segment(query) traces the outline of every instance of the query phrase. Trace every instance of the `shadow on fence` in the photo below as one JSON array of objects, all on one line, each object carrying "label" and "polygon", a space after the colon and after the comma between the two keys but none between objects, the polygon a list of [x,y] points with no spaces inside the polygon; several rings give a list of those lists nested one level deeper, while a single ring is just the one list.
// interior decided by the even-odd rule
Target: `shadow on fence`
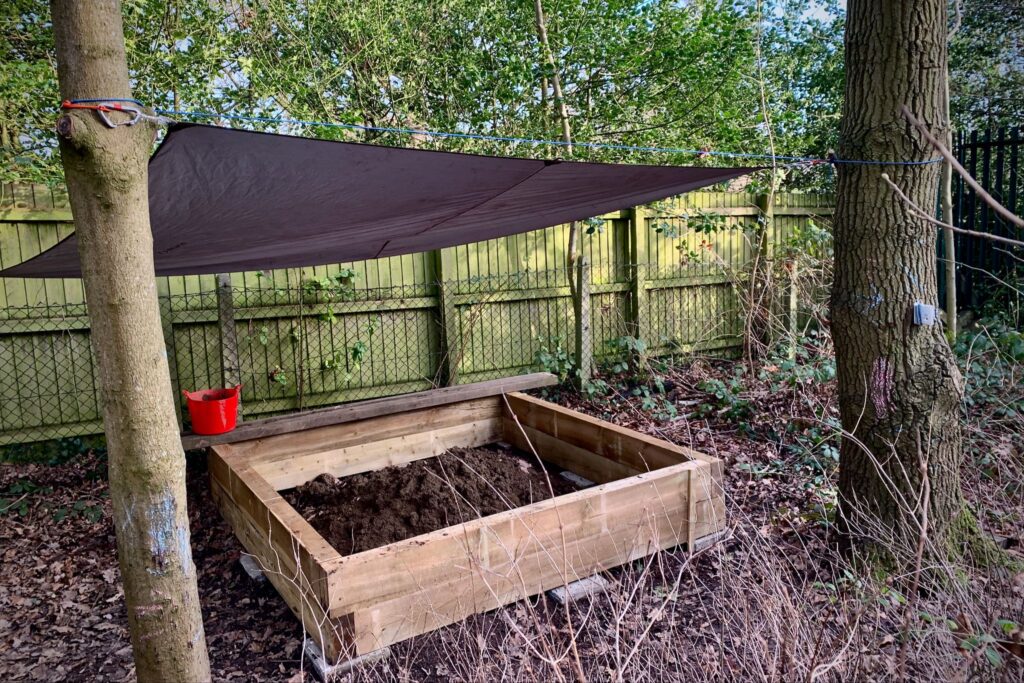
[{"label": "shadow on fence", "polygon": [[[181,415],[181,391],[242,383],[243,419],[526,372],[574,355],[575,332],[565,262],[568,229],[559,226],[496,240],[383,259],[279,271],[157,278],[161,310],[175,399]],[[787,241],[831,215],[830,196],[777,194],[774,207],[767,207],[764,195],[701,192],[656,205],[614,212],[589,222],[581,247],[588,266],[585,346],[596,364],[610,357],[626,335],[643,339],[652,356],[693,352],[729,354],[741,346],[744,324],[741,311],[744,272],[758,243],[784,258]],[[0,445],[102,432],[101,413],[82,286],[79,280],[0,280]],[[13,265],[52,245],[72,231],[71,217],[64,199],[35,187],[15,186],[0,197],[0,266]]]},{"label": "shadow on fence", "polygon": [[[466,383],[544,369],[538,358],[560,353],[571,359],[574,335],[571,299],[563,271],[540,271],[422,285],[353,289],[343,285],[251,290],[227,285],[210,292],[161,296],[160,303],[176,405],[187,427],[180,391],[243,384],[243,419],[362,399],[417,391],[452,383]],[[85,309],[83,304],[10,309],[0,324],[0,445],[98,433],[102,431],[102,414]],[[741,346],[743,322],[731,277],[694,275],[685,269],[649,269],[644,265],[588,268],[591,349],[597,363],[614,355],[622,337],[633,334],[645,339],[653,356],[696,351],[719,352],[733,350]]]}]

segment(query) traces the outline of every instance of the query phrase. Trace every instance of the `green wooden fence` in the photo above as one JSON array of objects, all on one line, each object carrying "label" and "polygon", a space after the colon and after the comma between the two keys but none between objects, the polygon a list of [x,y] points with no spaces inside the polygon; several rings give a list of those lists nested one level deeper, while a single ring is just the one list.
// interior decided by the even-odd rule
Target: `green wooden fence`
[{"label": "green wooden fence", "polygon": [[[241,381],[245,419],[304,408],[515,374],[537,367],[538,351],[571,350],[573,318],[564,264],[568,229],[562,226],[494,240],[406,256],[288,270],[158,278],[158,287],[175,393]],[[589,338],[596,359],[609,355],[614,341],[628,334],[641,337],[658,354],[699,350],[728,352],[742,344],[743,323],[736,285],[752,255],[759,226],[767,226],[769,251],[806,220],[827,220],[831,197],[813,195],[776,195],[771,220],[764,221],[764,198],[750,194],[700,192],[657,205],[613,213],[588,223],[582,246],[588,265]],[[102,432],[101,415],[82,284],[76,279],[0,279],[0,445]],[[65,196],[43,186],[0,187],[0,265],[7,267],[35,255],[73,231]],[[695,229],[717,221],[721,225],[707,233]]]}]

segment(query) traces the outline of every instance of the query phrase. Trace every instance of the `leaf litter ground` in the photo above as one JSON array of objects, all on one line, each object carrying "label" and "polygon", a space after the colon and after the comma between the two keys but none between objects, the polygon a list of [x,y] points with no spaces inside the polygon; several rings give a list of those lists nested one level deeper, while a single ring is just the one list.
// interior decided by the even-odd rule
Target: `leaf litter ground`
[{"label": "leaf litter ground", "polygon": [[[884,580],[875,586],[850,570],[831,544],[828,523],[834,467],[810,429],[835,411],[835,384],[806,378],[780,386],[770,377],[748,380],[722,400],[707,381],[730,382],[737,364],[698,362],[667,373],[665,403],[678,407],[676,417],[629,391],[588,402],[568,393],[550,398],[598,416],[714,455],[725,460],[730,537],[692,558],[683,551],[670,551],[607,573],[619,589],[576,604],[567,613],[543,596],[470,619],[393,648],[393,657],[355,675],[360,680],[532,680],[574,676],[576,652],[585,677],[601,681],[620,674],[627,680],[743,680],[753,675],[783,681],[817,672],[820,680],[886,679],[899,675],[1018,679],[1023,674],[1014,648],[1024,616],[1024,576],[972,575],[973,604],[933,597],[919,605],[922,616],[914,615],[915,644],[905,669],[896,668],[906,600]],[[7,680],[120,681],[134,678],[120,579],[102,459],[91,453],[64,465],[6,464],[0,470],[0,492],[18,504],[0,518],[0,676]],[[240,546],[210,500],[204,458],[188,456],[189,515],[207,638],[215,680],[304,681],[301,627],[271,586],[252,581],[239,567]],[[1021,434],[1010,424],[1002,433],[984,429],[984,443],[999,443],[1001,460],[979,469],[969,457],[963,472],[969,497],[978,506],[984,527],[1018,557],[1023,508],[1020,496]],[[972,650],[969,638],[986,633],[996,643]]]}]

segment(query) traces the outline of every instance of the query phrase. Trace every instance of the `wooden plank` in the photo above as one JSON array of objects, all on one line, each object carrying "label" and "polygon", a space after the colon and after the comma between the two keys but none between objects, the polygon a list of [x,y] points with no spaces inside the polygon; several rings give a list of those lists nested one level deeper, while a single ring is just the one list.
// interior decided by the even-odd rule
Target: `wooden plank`
[{"label": "wooden plank", "polygon": [[628,226],[628,260],[630,267],[629,298],[628,317],[630,334],[637,339],[649,340],[649,299],[645,281],[647,276],[648,252],[648,232],[645,207],[639,206],[632,210]]},{"label": "wooden plank", "polygon": [[0,209],[0,221],[7,222],[71,222],[73,219],[70,209],[51,208],[43,209],[20,207],[10,208]]},{"label": "wooden plank", "polygon": [[822,216],[820,217],[831,216],[834,212],[834,208],[830,207],[784,206],[776,207],[775,213],[780,216],[806,216],[813,217]]},{"label": "wooden plank", "polygon": [[[434,385],[430,380],[422,379],[416,381],[376,386],[354,386],[344,389],[311,394],[307,391],[303,396],[303,405],[309,412],[313,409],[322,409],[326,406],[335,407],[339,405],[381,397],[392,397],[431,389]],[[241,398],[247,401],[247,411],[250,416],[287,412],[295,414],[295,396],[269,397],[264,393],[255,397],[250,393]],[[249,370],[250,374],[260,378],[259,370]],[[283,416],[277,415],[275,419]]]},{"label": "wooden plank", "polygon": [[300,587],[312,592],[320,603],[326,606],[328,600],[326,575],[322,568],[324,564],[337,561],[340,556],[272,487],[248,466],[235,460],[228,446],[223,445],[215,448],[209,457],[211,482],[217,482],[229,497],[234,507],[245,515],[275,553],[262,559],[274,566],[286,567],[301,575],[306,584]]},{"label": "wooden plank", "polygon": [[[672,535],[677,529],[649,531],[658,522],[664,522],[679,513],[678,519],[682,519],[682,511],[666,508],[637,516],[635,511],[622,508],[615,511],[622,519],[634,520],[634,525],[625,529],[608,530],[578,543],[565,543],[567,561],[562,566],[556,565],[563,547],[557,542],[537,548],[520,548],[506,554],[511,560],[496,566],[486,566],[472,547],[454,557],[453,566],[459,570],[468,566],[479,573],[470,575],[462,571],[453,572],[448,581],[426,587],[414,593],[374,604],[343,615],[351,625],[348,630],[354,650],[359,653],[368,652],[411,638],[466,618],[594,575],[606,569],[640,559],[653,553],[686,542],[685,537],[676,538]],[[714,537],[721,529],[707,521],[698,525],[698,535],[692,547],[699,547],[702,539]],[[711,500],[697,504],[697,510],[704,520],[713,519]],[[501,540],[481,540],[477,544],[484,547],[500,545]]]},{"label": "wooden plank", "polygon": [[606,483],[636,475],[641,471],[619,463],[582,448],[556,438],[542,431],[520,424],[505,416],[503,420],[503,440],[528,453],[536,452],[541,459],[597,483]]},{"label": "wooden plank", "polygon": [[453,282],[456,268],[453,249],[440,249],[435,252],[435,263],[438,309],[438,315],[441,356],[439,371],[441,385],[452,386],[458,383],[458,376],[463,354],[458,314],[456,307],[456,296]]},{"label": "wooden plank", "polygon": [[577,265],[576,272],[572,274],[576,279],[576,285],[579,296],[573,301],[574,313],[575,364],[581,386],[590,380],[593,367],[593,342],[591,324],[591,312],[590,289],[591,270],[586,258],[582,257]]},{"label": "wooden plank", "polygon": [[499,440],[502,435],[502,424],[499,417],[487,419],[341,447],[253,465],[254,470],[276,490],[285,490],[305,483],[322,474],[328,473],[338,477],[378,470],[439,455],[454,447],[476,447]]},{"label": "wooden plank", "polygon": [[558,382],[557,377],[549,373],[533,373],[528,375],[523,375],[378,399],[374,399],[318,410],[246,422],[227,434],[213,436],[183,435],[182,442],[186,449],[199,448],[222,443],[232,443],[330,425],[344,423],[421,408],[445,405],[457,402],[554,385]]},{"label": "wooden plank", "polygon": [[[592,554],[585,546],[596,541],[613,539],[617,530],[620,543],[626,528],[635,531],[644,511],[667,512],[673,545],[685,540],[690,470],[700,466],[699,462],[685,464],[597,486],[509,510],[338,559],[325,568],[333,585],[331,611],[335,616],[413,596],[423,590],[436,592],[451,583],[466,583],[467,594],[474,574],[486,572],[498,580],[506,570],[530,555],[535,561],[544,556],[562,580],[572,581],[595,572],[591,566],[577,575],[571,561]],[[575,553],[563,552],[563,542],[574,547]]]},{"label": "wooden plank", "polygon": [[[365,313],[430,309],[437,306],[437,299],[433,297],[411,297],[411,298],[340,302],[305,305],[295,304],[281,304],[262,306],[238,307],[235,312],[237,319],[263,320],[281,318],[294,318],[302,316],[317,316],[328,313],[329,307],[337,317],[357,313]],[[204,308],[184,310],[177,307],[172,316],[172,321],[178,323],[218,322],[218,314],[217,310]],[[171,283],[178,278],[168,278]]]},{"label": "wooden plank", "polygon": [[269,580],[302,624],[305,631],[318,642],[327,656],[332,659],[339,657],[344,649],[345,636],[335,621],[329,618],[326,611],[309,588],[307,581],[299,571],[292,557],[285,553],[281,553],[270,544],[269,537],[232,500],[218,481],[211,479],[211,494],[223,516],[247,551],[255,557]]},{"label": "wooden plank", "polygon": [[696,276],[675,278],[649,279],[643,283],[643,287],[649,291],[655,290],[672,289],[703,286],[732,284],[733,278],[727,275],[715,274],[716,275]]},{"label": "wooden plank", "polygon": [[[567,298],[571,296],[569,286],[556,286],[558,287],[528,288],[509,290],[493,290],[469,293],[453,294],[452,299],[455,306],[466,306],[480,304],[506,303]],[[625,282],[609,282],[605,283],[591,283],[591,294],[599,294],[629,291],[629,284]]]},{"label": "wooden plank", "polygon": [[177,364],[177,355],[174,342],[174,331],[170,316],[171,302],[169,298],[169,286],[166,278],[157,278],[158,298],[160,311],[162,335],[164,340],[165,352],[168,364],[168,369],[171,380],[171,392],[174,405],[176,420],[180,431],[183,427],[183,398]]},{"label": "wooden plank", "polygon": [[[29,427],[17,429],[9,429],[6,424],[8,418],[5,417],[4,430],[0,431],[0,445],[19,444],[75,436],[95,435],[102,434],[104,430],[102,420],[94,420],[85,422],[68,424],[57,424],[35,427]],[[5,404],[4,409],[5,413],[12,408]]]},{"label": "wooden plank", "polygon": [[35,334],[47,332],[62,332],[70,330],[89,330],[88,318],[84,316],[73,316],[65,318],[22,318],[0,319],[0,334]]},{"label": "wooden plank", "polygon": [[[221,359],[221,372],[222,388],[235,387],[241,385],[241,370],[239,365],[233,297],[232,274],[217,274],[217,281],[218,324],[220,335]],[[236,418],[238,422],[242,421],[243,413],[242,402],[238,401]]]},{"label": "wooden plank", "polygon": [[508,409],[520,423],[546,433],[556,438],[640,471],[646,471],[675,465],[688,460],[696,460],[721,464],[718,460],[697,451],[672,444],[662,440],[520,393],[512,393],[505,397]]},{"label": "wooden plank", "polygon": [[491,418],[500,418],[503,412],[499,397],[492,396],[455,403],[384,415],[306,430],[271,436],[233,444],[233,453],[248,464],[255,466],[294,458],[303,455],[363,444],[376,440],[392,438]]},{"label": "wooden plank", "polygon": [[[698,208],[705,211],[709,214],[731,217],[744,216],[754,216],[758,215],[758,209],[754,206],[735,206],[731,207],[725,206],[694,206],[692,207],[679,207],[682,208]],[[675,214],[658,214],[654,218],[675,218]],[[704,193],[694,193],[699,195]]]},{"label": "wooden plank", "polygon": [[[706,463],[691,462],[545,501],[344,558],[327,568],[332,593],[332,616],[351,615],[355,647],[358,653],[369,651],[595,573],[688,540],[689,482],[693,471],[710,467]],[[694,526],[700,537],[717,531],[719,525],[712,522],[712,500],[695,507],[707,520]]]},{"label": "wooden plank", "polygon": [[681,343],[659,344],[649,348],[648,352],[650,356],[687,354],[706,351],[716,351],[743,348],[742,334],[726,334],[714,339],[692,343]]}]

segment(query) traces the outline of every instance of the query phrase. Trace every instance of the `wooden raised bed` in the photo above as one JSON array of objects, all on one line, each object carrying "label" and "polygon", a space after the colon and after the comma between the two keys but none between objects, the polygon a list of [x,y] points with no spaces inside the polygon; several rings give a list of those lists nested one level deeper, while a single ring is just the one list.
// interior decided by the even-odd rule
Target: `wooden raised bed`
[{"label": "wooden raised bed", "polygon": [[[694,543],[723,529],[725,514],[721,485],[721,463],[714,458],[518,393],[484,396],[476,398],[411,409],[406,396],[380,402],[377,416],[212,447],[210,473],[213,496],[245,548],[259,560],[267,576],[330,660],[361,655],[440,627],[673,546]],[[477,446],[503,440],[529,452],[533,447],[542,459],[598,483],[592,487],[352,555],[342,557],[277,493],[327,473],[340,477],[431,457],[457,446]]]}]

